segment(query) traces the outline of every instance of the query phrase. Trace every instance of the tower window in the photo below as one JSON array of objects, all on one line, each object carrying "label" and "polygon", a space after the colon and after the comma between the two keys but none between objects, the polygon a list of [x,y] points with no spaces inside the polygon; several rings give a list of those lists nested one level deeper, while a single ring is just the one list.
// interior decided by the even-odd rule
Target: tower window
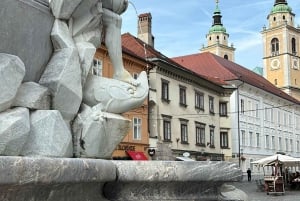
[{"label": "tower window", "polygon": [[296,39],[294,38],[293,37],[291,41],[292,49],[292,53],[295,54],[296,54]]},{"label": "tower window", "polygon": [[285,15],[283,15],[283,20],[285,20]]},{"label": "tower window", "polygon": [[228,61],[228,55],[224,55],[224,59],[227,59]]},{"label": "tower window", "polygon": [[211,37],[209,37],[209,40],[211,40]]},{"label": "tower window", "polygon": [[219,40],[219,36],[217,36],[217,40]]},{"label": "tower window", "polygon": [[224,35],[224,40],[226,40],[226,37]]},{"label": "tower window", "polygon": [[295,85],[297,85],[297,79],[295,79]]},{"label": "tower window", "polygon": [[276,21],[276,17],[275,18],[274,16],[273,21]]},{"label": "tower window", "polygon": [[271,50],[272,56],[275,56],[279,54],[279,40],[277,38],[273,38],[271,41]]},{"label": "tower window", "polygon": [[275,79],[274,82],[275,85],[279,84],[277,83],[277,79]]}]

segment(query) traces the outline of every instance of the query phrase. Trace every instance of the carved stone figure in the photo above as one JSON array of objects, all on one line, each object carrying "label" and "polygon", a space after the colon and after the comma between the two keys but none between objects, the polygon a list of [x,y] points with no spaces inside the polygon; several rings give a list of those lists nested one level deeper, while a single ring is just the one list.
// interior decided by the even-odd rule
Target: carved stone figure
[{"label": "carved stone figure", "polygon": [[[18,152],[2,151],[2,154],[23,155],[36,155],[56,157],[78,157],[109,158],[130,127],[130,120],[123,118],[120,114],[140,106],[148,95],[148,85],[146,73],[142,73],[136,81],[124,67],[122,59],[121,34],[122,19],[120,15],[127,10],[128,0],[51,0],[49,8],[47,0],[22,1],[18,0],[5,0],[0,2],[0,15],[1,19],[0,28],[0,39],[5,42],[0,44],[0,73],[0,87],[2,91],[0,98],[0,118],[5,118],[11,107],[17,106],[21,108],[29,109],[29,120],[16,121],[13,126],[5,130],[0,128],[0,136],[7,136],[3,146],[12,149],[14,137],[9,129],[18,129],[17,123],[29,121],[32,125],[29,131],[22,135],[22,143],[25,147],[18,147]],[[114,75],[113,79],[101,77],[96,77],[90,72],[94,55],[103,39],[107,47],[114,70]],[[10,112],[16,119],[25,117],[19,113]],[[95,113],[100,117],[104,116],[110,121],[101,121],[101,118],[95,118]],[[87,114],[86,110],[79,109],[89,107],[94,111]],[[113,121],[117,129],[111,129]],[[32,25],[29,31],[26,22]],[[16,9],[10,13],[9,9]],[[108,135],[106,130],[111,130]],[[73,147],[68,146],[73,142]],[[56,132],[57,128],[62,132]],[[31,97],[27,96],[30,91]],[[14,80],[14,83],[7,82]],[[118,94],[122,94],[121,98]]]}]

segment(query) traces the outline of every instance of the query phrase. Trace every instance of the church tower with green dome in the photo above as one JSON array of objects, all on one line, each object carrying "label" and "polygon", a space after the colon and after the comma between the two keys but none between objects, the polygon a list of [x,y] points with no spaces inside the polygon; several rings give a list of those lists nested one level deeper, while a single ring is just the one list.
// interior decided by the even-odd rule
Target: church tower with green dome
[{"label": "church tower with green dome", "polygon": [[263,27],[262,33],[263,41],[263,54],[264,77],[276,86],[281,89],[288,94],[299,100],[300,100],[300,32],[300,28],[295,26],[295,15],[292,11],[292,8],[288,4],[287,0],[275,0],[274,4],[267,18],[268,22],[268,27]]},{"label": "church tower with green dome", "polygon": [[208,34],[206,36],[207,42],[207,46],[202,45],[204,46],[199,50],[202,52],[210,52],[231,61],[234,61],[234,54],[235,48],[232,46],[234,45],[228,46],[228,41],[229,35],[226,31],[226,28],[223,26],[221,18],[222,18],[221,12],[219,8],[219,2],[220,1],[216,0],[216,6],[213,17],[213,23],[209,30]]}]

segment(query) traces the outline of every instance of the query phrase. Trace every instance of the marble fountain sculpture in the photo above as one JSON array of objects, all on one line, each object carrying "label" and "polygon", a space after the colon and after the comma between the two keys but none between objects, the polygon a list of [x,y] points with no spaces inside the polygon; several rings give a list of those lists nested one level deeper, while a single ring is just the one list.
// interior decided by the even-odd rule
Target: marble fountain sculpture
[{"label": "marble fountain sculpture", "polygon": [[[120,143],[130,127],[130,121],[119,114],[140,106],[148,95],[148,83],[146,73],[142,72],[136,80],[123,68],[120,31],[121,25],[121,15],[126,9],[128,4],[127,0],[52,0],[49,5],[48,0],[0,0],[0,7],[0,118],[0,201],[60,201],[159,200],[247,200],[247,195],[235,187],[226,185],[225,182],[241,181],[242,171],[233,164],[224,162],[131,161],[115,161],[109,160],[115,147]],[[113,79],[95,76],[91,72],[92,61],[97,47],[101,44],[103,39],[107,48],[115,71]]]}]

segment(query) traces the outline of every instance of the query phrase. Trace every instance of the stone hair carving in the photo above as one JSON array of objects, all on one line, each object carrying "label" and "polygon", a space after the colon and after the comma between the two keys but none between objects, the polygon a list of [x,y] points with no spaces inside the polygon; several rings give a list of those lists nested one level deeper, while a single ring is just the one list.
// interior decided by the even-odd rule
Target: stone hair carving
[{"label": "stone hair carving", "polygon": [[[148,95],[148,84],[145,72],[141,73],[139,79],[134,79],[124,67],[122,59],[121,37],[122,13],[126,11],[129,0],[51,0],[49,5],[47,0],[39,0],[27,1],[12,0],[0,2],[0,34],[0,51],[0,119],[4,119],[0,123],[0,155],[11,155],[65,157],[79,157],[110,158],[114,149],[128,131],[131,122],[120,115],[120,114],[140,106]],[[91,70],[94,55],[103,40],[105,44],[115,71],[113,79],[92,75]],[[110,130],[109,134],[104,131]],[[5,126],[1,123],[5,121]]]}]

